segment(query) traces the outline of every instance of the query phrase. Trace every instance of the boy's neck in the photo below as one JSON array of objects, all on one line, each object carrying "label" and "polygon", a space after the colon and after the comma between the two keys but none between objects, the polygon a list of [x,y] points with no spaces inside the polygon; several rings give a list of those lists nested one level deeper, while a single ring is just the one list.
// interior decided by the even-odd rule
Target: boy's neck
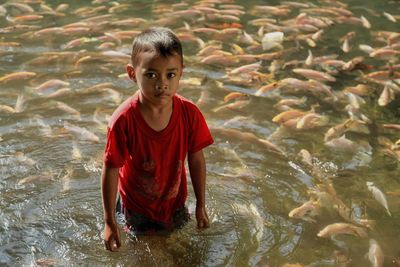
[{"label": "boy's neck", "polygon": [[144,119],[150,128],[156,131],[161,131],[167,127],[169,123],[170,119],[172,115],[173,105],[173,101],[168,102],[164,105],[155,105],[146,100],[139,92],[139,108],[141,112]]},{"label": "boy's neck", "polygon": [[164,104],[159,104],[159,105],[152,103],[145,99],[141,93],[139,92],[138,91],[139,97],[140,108],[143,112],[144,111],[147,113],[156,114],[160,114],[162,113],[171,111],[173,106],[173,100],[170,101]]}]

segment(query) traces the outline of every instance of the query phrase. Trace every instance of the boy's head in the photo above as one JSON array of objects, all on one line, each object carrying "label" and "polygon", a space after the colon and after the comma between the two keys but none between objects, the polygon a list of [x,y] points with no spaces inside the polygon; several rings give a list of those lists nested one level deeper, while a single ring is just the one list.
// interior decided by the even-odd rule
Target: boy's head
[{"label": "boy's head", "polygon": [[143,31],[138,35],[134,39],[132,46],[131,61],[132,66],[135,67],[140,61],[140,54],[147,52],[153,52],[161,56],[165,57],[173,55],[180,55],[182,59],[182,65],[183,63],[182,45],[180,41],[174,33],[170,29],[162,27],[153,27]]}]

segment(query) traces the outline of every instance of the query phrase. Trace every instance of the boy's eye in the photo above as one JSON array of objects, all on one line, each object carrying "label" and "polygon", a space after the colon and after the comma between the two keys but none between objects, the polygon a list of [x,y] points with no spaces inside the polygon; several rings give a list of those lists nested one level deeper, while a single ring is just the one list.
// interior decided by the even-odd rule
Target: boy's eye
[{"label": "boy's eye", "polygon": [[168,78],[172,78],[176,77],[176,74],[174,73],[168,73]]},{"label": "boy's eye", "polygon": [[156,74],[154,73],[148,73],[144,75],[148,78],[155,78],[156,76]]}]

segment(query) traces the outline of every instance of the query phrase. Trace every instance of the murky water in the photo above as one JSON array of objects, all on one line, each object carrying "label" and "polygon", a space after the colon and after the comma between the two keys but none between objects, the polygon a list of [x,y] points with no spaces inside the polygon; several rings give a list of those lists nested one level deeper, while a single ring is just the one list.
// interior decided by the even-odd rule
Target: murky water
[{"label": "murky water", "polygon": [[[15,79],[0,79],[0,266],[33,266],[40,265],[61,266],[281,266],[288,263],[312,266],[348,266],[337,257],[344,254],[351,262],[349,266],[368,266],[369,239],[376,239],[385,256],[385,266],[397,266],[395,260],[400,258],[399,240],[400,230],[400,179],[398,149],[394,143],[400,138],[399,130],[384,128],[382,124],[400,124],[399,92],[395,89],[398,66],[385,81],[393,80],[393,100],[385,105],[377,104],[384,85],[365,79],[362,75],[398,64],[398,54],[385,59],[370,57],[358,47],[362,43],[377,49],[386,45],[383,31],[399,32],[400,1],[347,1],[348,8],[358,20],[351,23],[309,8],[342,7],[337,1],[306,2],[309,7],[298,7],[292,2],[286,2],[286,8],[263,10],[254,6],[267,4],[262,1],[226,1],[237,6],[224,6],[220,1],[190,1],[179,3],[172,1],[72,1],[65,7],[62,1],[8,1],[0,10],[0,77],[15,72],[34,72]],[[137,237],[122,233],[123,245],[118,253],[105,252],[101,235],[103,227],[100,187],[100,175],[107,120],[119,103],[135,91],[135,87],[123,73],[134,32],[150,25],[166,25],[178,32],[184,42],[186,70],[179,93],[199,104],[213,132],[215,144],[205,150],[208,172],[207,203],[211,224],[209,229],[198,231],[194,219],[183,229],[166,236]],[[338,59],[347,62],[357,56],[364,56],[363,64],[356,69],[335,74],[336,82],[327,82],[338,99],[334,101],[329,94],[312,92],[289,86],[258,95],[257,90],[263,85],[291,77],[306,81],[291,69],[303,67],[309,49],[315,57],[336,54]],[[329,18],[334,24],[326,28],[314,47],[306,34],[315,34],[315,30],[286,31],[282,47],[263,52],[260,46],[259,28],[253,20],[267,17],[273,19],[272,24],[295,26],[289,21],[303,12],[308,12],[312,16]],[[205,56],[198,55],[202,45],[208,45],[212,39],[219,39],[223,50],[238,55],[240,50],[231,45],[237,42],[246,54],[270,53],[291,48],[297,49],[272,59],[263,59],[252,80],[240,75],[225,76],[234,68],[259,61],[237,61],[237,56],[230,56],[219,64],[203,62]],[[322,126],[306,129],[283,127],[271,120],[283,110],[275,106],[281,99],[305,97],[303,102],[294,108],[309,111],[313,105],[315,112],[330,119]],[[326,146],[324,136],[330,128],[347,120],[355,111],[369,118],[362,123],[368,130],[346,132],[346,136],[354,142],[349,150]],[[361,219],[375,220],[375,226],[367,229],[367,237],[339,234],[330,238],[317,237],[318,232],[330,223],[343,222],[361,225]],[[310,199],[313,190],[321,210],[315,217],[289,218],[288,213]],[[244,32],[210,34],[194,30],[200,28],[236,28],[241,27],[258,41],[258,48],[240,39]],[[343,88],[361,83],[371,86],[372,92],[359,98],[343,94]],[[366,181],[373,182],[386,196],[391,217],[368,189]],[[233,91],[248,94],[243,103],[232,108],[222,108],[226,103],[235,103],[235,99],[224,102],[224,97]],[[306,149],[313,155],[312,166],[305,164],[298,155],[301,149]],[[350,51],[346,53],[341,49],[344,36],[351,31]],[[197,12],[173,17],[169,12],[189,10],[197,6]],[[353,100],[362,105],[349,113],[345,108]],[[270,65],[280,61],[281,65],[272,78]],[[274,143],[284,154],[268,147],[260,139]],[[207,2],[209,8],[232,11],[215,16],[216,12],[205,8]],[[53,79],[63,80],[41,88],[42,83]],[[189,210],[194,212],[193,192],[188,201]],[[399,38],[392,36],[395,50],[399,51]],[[265,24],[264,33],[277,30]],[[335,187],[336,195],[327,189],[322,185]],[[371,29],[361,19],[362,15],[370,22]],[[132,18],[142,18],[147,21],[124,21]],[[225,133],[221,128],[239,130]],[[271,1],[270,5],[278,6],[280,1]],[[253,133],[246,137],[238,133]],[[53,28],[47,33],[39,30]],[[391,21],[390,14],[397,22]]]}]

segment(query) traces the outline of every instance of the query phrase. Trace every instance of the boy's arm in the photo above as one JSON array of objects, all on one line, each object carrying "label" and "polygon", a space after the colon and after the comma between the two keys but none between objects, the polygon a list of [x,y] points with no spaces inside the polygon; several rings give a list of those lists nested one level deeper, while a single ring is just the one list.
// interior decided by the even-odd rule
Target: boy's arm
[{"label": "boy's arm", "polygon": [[209,221],[205,206],[206,169],[205,159],[202,150],[194,153],[189,153],[188,158],[188,162],[192,183],[196,198],[196,216],[198,228],[205,228],[209,227]]},{"label": "boy's arm", "polygon": [[105,245],[107,250],[114,251],[118,249],[121,245],[119,231],[115,216],[116,197],[118,188],[118,176],[119,168],[111,168],[103,164],[101,183],[102,198],[103,202],[104,218],[105,225],[104,230],[104,239]]}]

